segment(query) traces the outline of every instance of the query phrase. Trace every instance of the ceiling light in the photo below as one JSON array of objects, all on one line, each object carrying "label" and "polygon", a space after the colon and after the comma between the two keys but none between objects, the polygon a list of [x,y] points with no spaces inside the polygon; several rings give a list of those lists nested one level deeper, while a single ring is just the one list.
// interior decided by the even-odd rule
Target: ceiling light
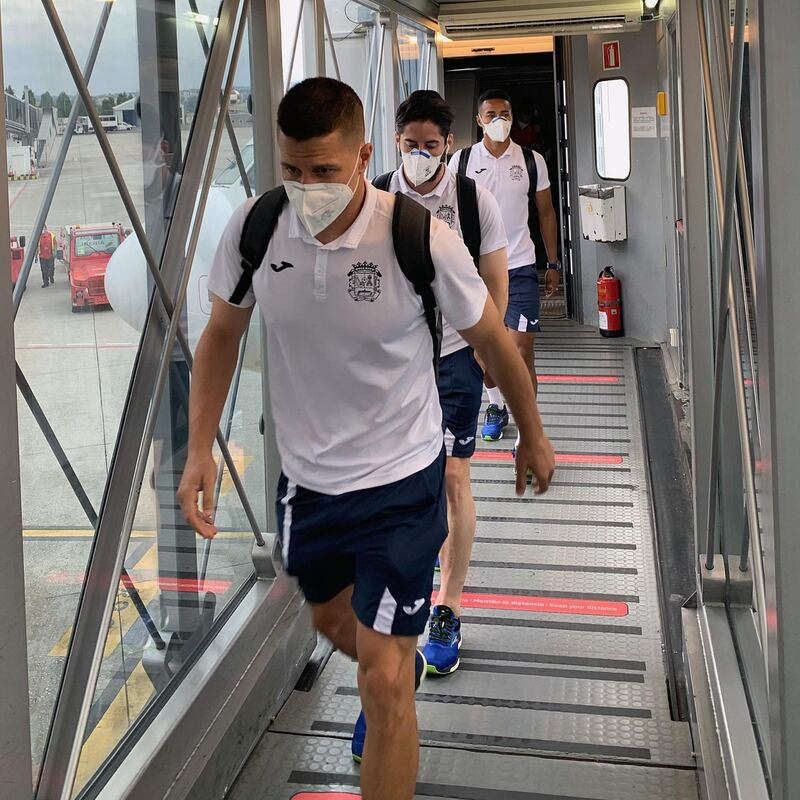
[{"label": "ceiling light", "polygon": [[643,4],[645,9],[649,11],[655,10],[661,0],[643,0]]}]

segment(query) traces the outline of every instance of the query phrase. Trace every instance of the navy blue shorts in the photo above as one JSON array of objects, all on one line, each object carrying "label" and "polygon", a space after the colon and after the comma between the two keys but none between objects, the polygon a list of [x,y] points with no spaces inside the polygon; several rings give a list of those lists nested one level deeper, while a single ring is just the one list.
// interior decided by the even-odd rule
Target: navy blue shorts
[{"label": "navy blue shorts", "polygon": [[540,310],[539,279],[535,265],[530,265],[509,270],[509,298],[505,321],[506,327],[512,330],[522,332],[535,332],[540,330],[539,320]]},{"label": "navy blue shorts", "polygon": [[365,626],[386,635],[419,636],[425,629],[429,615],[435,560],[447,535],[447,512],[444,475],[445,455],[443,451],[429,467],[395,483],[334,496],[322,494],[299,486],[281,475],[278,486],[277,515],[285,570],[296,578],[308,602],[318,604],[327,603],[349,586],[353,586],[352,606],[359,621]]},{"label": "navy blue shorts", "polygon": [[483,389],[483,371],[475,358],[473,348],[468,346],[440,359],[438,389],[443,418],[443,427],[447,455],[460,458],[470,458],[475,450],[475,440]]}]

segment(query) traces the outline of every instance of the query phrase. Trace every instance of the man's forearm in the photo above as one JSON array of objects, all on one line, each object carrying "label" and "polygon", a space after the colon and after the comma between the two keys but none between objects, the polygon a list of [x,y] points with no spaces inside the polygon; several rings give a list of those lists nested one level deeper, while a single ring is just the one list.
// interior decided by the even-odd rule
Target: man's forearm
[{"label": "man's forearm", "polygon": [[540,216],[540,228],[549,263],[554,263],[558,260],[557,231],[557,223],[555,210],[551,207],[549,212]]},{"label": "man's forearm", "polygon": [[501,275],[492,274],[486,276],[485,281],[488,291],[501,316],[504,317],[507,311],[508,297],[508,272],[506,268]]},{"label": "man's forearm", "polygon": [[230,336],[217,336],[207,329],[201,338],[196,351],[191,381],[190,400],[190,424],[189,447],[190,452],[208,452],[212,447],[237,361],[239,341]]}]

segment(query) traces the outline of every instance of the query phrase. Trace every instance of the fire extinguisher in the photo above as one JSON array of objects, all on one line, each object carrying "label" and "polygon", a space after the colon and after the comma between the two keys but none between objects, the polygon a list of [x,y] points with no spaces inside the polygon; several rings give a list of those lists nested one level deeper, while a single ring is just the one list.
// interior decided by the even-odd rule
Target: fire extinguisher
[{"label": "fire extinguisher", "polygon": [[597,287],[599,322],[599,329],[602,336],[609,337],[619,337],[624,336],[624,331],[622,317],[621,282],[614,274],[612,267],[608,266],[600,273],[597,282]]}]

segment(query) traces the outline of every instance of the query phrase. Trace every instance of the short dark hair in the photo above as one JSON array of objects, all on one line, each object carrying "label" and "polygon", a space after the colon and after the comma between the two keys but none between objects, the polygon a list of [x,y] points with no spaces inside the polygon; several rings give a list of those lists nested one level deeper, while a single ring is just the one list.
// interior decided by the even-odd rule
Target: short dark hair
[{"label": "short dark hair", "polygon": [[497,89],[490,89],[481,93],[478,100],[478,109],[485,102],[489,100],[502,100],[508,102],[511,106],[511,98],[507,92]]},{"label": "short dark hair", "polygon": [[395,118],[396,131],[401,134],[407,124],[417,121],[430,121],[437,125],[442,136],[447,138],[451,130],[454,119],[454,115],[449,105],[440,94],[432,90],[416,90],[398,107]]},{"label": "short dark hair", "polygon": [[363,105],[355,91],[348,85],[337,80],[325,77],[314,77],[302,81],[294,86],[285,94],[278,107],[277,118],[278,128],[288,137],[300,142],[327,135],[339,130],[346,135],[360,136],[363,141],[365,131]]}]

